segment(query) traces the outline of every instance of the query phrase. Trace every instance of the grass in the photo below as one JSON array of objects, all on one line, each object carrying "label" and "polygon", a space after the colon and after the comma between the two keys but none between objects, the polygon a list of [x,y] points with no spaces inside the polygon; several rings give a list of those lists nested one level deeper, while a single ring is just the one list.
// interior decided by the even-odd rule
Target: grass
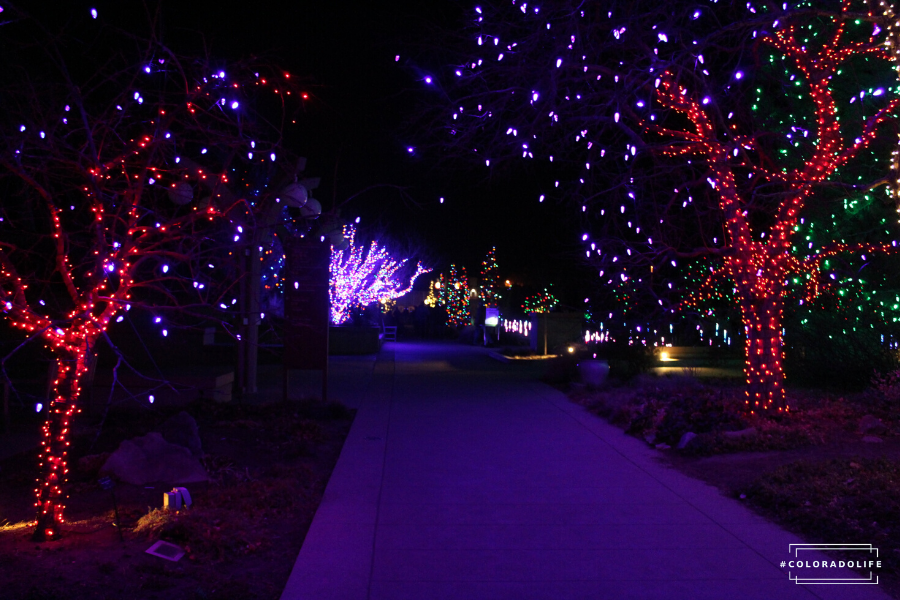
[{"label": "grass", "polygon": [[35,521],[18,521],[20,522],[12,523],[6,522],[0,523],[0,534],[15,534],[27,531],[34,527]]}]

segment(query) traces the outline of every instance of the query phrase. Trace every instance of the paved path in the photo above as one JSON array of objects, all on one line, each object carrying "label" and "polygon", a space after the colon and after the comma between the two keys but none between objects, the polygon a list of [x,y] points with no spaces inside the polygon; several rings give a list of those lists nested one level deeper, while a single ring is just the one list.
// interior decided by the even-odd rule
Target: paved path
[{"label": "paved path", "polygon": [[886,598],[875,585],[796,585],[777,564],[790,558],[787,545],[801,541],[772,525],[710,487],[656,463],[653,450],[571,403],[560,393],[534,380],[535,367],[497,363],[479,349],[459,345],[388,343],[372,368],[341,379],[341,367],[334,369],[333,395],[360,409],[281,599],[413,600],[538,599],[745,599]]}]

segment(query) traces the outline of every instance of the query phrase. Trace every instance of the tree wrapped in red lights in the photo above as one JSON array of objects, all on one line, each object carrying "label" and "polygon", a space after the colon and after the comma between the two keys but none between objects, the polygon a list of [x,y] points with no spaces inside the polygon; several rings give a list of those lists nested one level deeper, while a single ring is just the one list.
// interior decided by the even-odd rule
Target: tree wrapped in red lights
[{"label": "tree wrapped in red lights", "polygon": [[[93,40],[89,47],[63,34],[50,35],[44,25],[27,15],[7,6],[3,48],[0,184],[4,197],[0,213],[0,309],[14,327],[24,332],[29,340],[40,340],[54,353],[57,369],[49,406],[36,408],[46,411],[38,483],[36,540],[58,539],[63,522],[70,436],[85,378],[99,341],[116,335],[113,327],[133,308],[177,308],[179,313],[210,316],[235,285],[229,248],[256,219],[279,209],[274,192],[246,191],[252,183],[286,181],[295,176],[296,162],[282,155],[280,121],[284,116],[281,95],[291,88],[283,72],[273,72],[258,64],[233,64],[226,70],[207,61],[180,58],[154,38],[141,40],[114,30],[86,13],[69,25]],[[275,107],[276,119],[264,120],[252,107],[266,108],[267,101]],[[224,230],[229,220],[236,222],[239,232]],[[274,95],[266,77],[283,91]]]},{"label": "tree wrapped in red lights", "polygon": [[[465,57],[432,82],[442,86],[449,103],[436,103],[432,115],[442,121],[440,144],[454,155],[465,153],[492,170],[518,160],[547,175],[546,189],[535,190],[535,202],[553,194],[575,199],[585,222],[585,259],[595,267],[601,282],[628,292],[628,307],[659,323],[673,320],[676,311],[711,317],[712,311],[701,312],[700,297],[721,301],[724,288],[743,319],[748,410],[787,410],[782,362],[784,297],[795,281],[800,301],[809,301],[829,285],[826,261],[835,257],[893,252],[898,231],[890,193],[882,203],[874,198],[876,188],[893,180],[889,157],[897,145],[895,117],[898,106],[893,17],[876,1],[832,0],[792,3],[657,3],[638,0],[625,6],[587,5],[562,1],[533,5],[516,0],[503,7],[477,7],[467,34]],[[798,233],[803,222],[835,213],[847,197],[864,197],[879,218],[852,238],[841,236],[805,248]],[[700,277],[702,282],[688,287],[682,282]],[[609,310],[609,321],[623,311]]]},{"label": "tree wrapped in red lights", "polygon": [[330,286],[329,290],[332,322],[337,325],[349,321],[354,308],[397,298],[409,292],[418,276],[431,271],[420,262],[416,264],[414,272],[409,276],[406,267],[408,259],[395,259],[386,248],[373,241],[368,246],[356,244],[356,228],[352,224],[343,228],[344,239],[349,243],[346,248],[332,247],[330,267]]}]

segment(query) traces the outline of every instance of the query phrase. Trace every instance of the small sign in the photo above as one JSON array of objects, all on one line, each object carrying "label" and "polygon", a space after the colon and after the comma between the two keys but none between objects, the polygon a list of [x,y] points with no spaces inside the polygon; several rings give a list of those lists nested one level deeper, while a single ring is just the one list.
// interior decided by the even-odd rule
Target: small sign
[{"label": "small sign", "polygon": [[499,325],[500,314],[499,313],[499,308],[495,307],[486,307],[485,325],[487,326],[494,327]]},{"label": "small sign", "polygon": [[176,562],[185,555],[185,551],[178,546],[161,540],[156,542],[148,549],[144,552],[170,561]]}]

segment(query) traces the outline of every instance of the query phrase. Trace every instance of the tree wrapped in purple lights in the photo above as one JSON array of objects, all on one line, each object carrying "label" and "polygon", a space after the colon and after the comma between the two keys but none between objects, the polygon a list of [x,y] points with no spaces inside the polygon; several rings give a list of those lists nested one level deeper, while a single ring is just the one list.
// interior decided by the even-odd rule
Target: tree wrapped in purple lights
[{"label": "tree wrapped in purple lights", "polygon": [[[896,149],[898,31],[889,4],[873,0],[826,0],[791,2],[660,2],[641,0],[613,5],[552,1],[536,4],[515,0],[504,5],[478,6],[459,53],[466,57],[426,84],[444,86],[432,114],[444,151],[471,157],[491,170],[524,160],[532,171],[546,173],[546,187],[535,191],[536,201],[554,194],[576,200],[587,231],[581,235],[585,256],[602,282],[628,300],[608,313],[611,322],[629,309],[643,312],[646,320],[671,320],[677,311],[706,315],[698,296],[727,303],[741,314],[748,410],[787,410],[782,362],[785,299],[790,292],[798,303],[808,302],[839,280],[831,270],[837,261],[864,266],[867,256],[895,252],[898,233],[894,203],[891,151]],[[847,198],[869,205],[873,219],[850,235],[818,227],[815,248],[804,221],[833,217]],[[881,202],[875,201],[874,190],[886,184],[889,191]]]},{"label": "tree wrapped in purple lights", "polygon": [[330,269],[330,285],[331,321],[337,325],[347,322],[351,318],[353,309],[397,298],[409,292],[418,276],[431,271],[418,262],[413,273],[409,276],[408,259],[399,260],[393,257],[386,247],[380,246],[374,239],[368,246],[356,244],[356,229],[354,225],[348,225],[343,228],[343,234],[348,246],[342,250],[332,246]]}]

